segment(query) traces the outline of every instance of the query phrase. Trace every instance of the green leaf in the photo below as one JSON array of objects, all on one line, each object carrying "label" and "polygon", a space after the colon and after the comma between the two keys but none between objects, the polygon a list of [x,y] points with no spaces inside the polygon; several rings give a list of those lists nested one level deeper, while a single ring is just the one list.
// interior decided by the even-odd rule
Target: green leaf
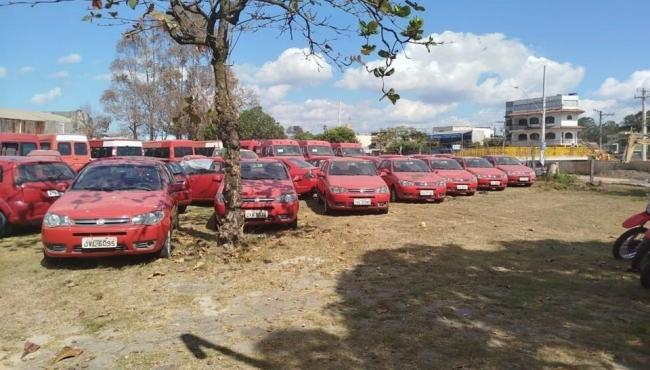
[{"label": "green leaf", "polygon": [[389,58],[391,57],[391,53],[388,51],[383,49],[378,52],[378,56],[382,58]]},{"label": "green leaf", "polygon": [[369,55],[375,50],[376,46],[377,45],[372,45],[366,44],[361,46],[361,53],[364,55]]},{"label": "green leaf", "polygon": [[392,75],[395,71],[395,70],[396,69],[393,68],[389,69],[389,70],[385,72],[384,76],[387,77]]},{"label": "green leaf", "polygon": [[128,0],[128,5],[131,9],[135,9],[138,4],[139,0]]},{"label": "green leaf", "polygon": [[411,8],[407,5],[403,6],[398,5],[394,5],[392,9],[391,8],[391,13],[399,17],[404,18],[409,16],[411,12]]}]

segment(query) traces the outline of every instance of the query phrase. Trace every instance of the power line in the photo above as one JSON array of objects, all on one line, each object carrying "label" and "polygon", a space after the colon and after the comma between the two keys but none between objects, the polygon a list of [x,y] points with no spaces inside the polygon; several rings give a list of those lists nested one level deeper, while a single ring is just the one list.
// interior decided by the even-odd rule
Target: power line
[{"label": "power line", "polygon": [[612,116],[615,114],[611,113],[605,113],[601,110],[594,109],[595,112],[599,113],[599,148],[602,152],[603,147],[602,144],[603,139],[603,135],[602,118],[608,116]]}]

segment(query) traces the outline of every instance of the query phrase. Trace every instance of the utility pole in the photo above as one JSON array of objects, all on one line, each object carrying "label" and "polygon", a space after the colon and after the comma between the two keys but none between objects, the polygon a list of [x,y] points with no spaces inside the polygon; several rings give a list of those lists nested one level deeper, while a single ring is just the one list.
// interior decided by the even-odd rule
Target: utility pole
[{"label": "utility pole", "polygon": [[[635,99],[636,98],[641,100],[642,130],[643,139],[645,139],[647,134],[647,123],[645,105],[645,99],[649,97],[650,91],[645,88],[640,89],[641,94],[639,96],[635,95]],[[647,145],[642,143],[642,160],[645,161],[647,160]]]},{"label": "utility pole", "polygon": [[546,107],[545,92],[546,70],[546,65],[544,65],[543,70],[543,74],[542,97],[542,110],[541,135],[540,139],[541,143],[540,154],[540,162],[543,167],[545,164],[545,153],[546,141],[545,136],[546,132],[545,128],[546,124],[545,119],[546,121]]},{"label": "utility pole", "polygon": [[603,116],[612,116],[615,114],[611,113],[605,113],[601,110],[593,110],[598,113],[599,113],[599,148],[602,152],[603,148],[603,135],[602,120]]}]

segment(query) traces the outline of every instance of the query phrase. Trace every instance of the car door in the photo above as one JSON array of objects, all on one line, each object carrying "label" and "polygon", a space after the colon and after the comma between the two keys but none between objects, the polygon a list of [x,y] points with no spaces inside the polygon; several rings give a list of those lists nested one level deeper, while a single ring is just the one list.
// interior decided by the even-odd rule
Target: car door
[{"label": "car door", "polygon": [[380,171],[380,175],[381,177],[385,182],[389,188],[393,186],[395,183],[395,176],[392,172],[391,167],[391,161],[387,160],[384,160],[379,163],[378,170]]},{"label": "car door", "polygon": [[[22,217],[25,221],[43,218],[52,203],[57,200],[70,184],[70,180],[52,181],[43,181],[37,179],[48,178],[55,178],[56,176],[47,172],[57,172],[64,169],[61,167],[55,167],[46,163],[36,163],[21,165],[16,167],[16,184],[20,189],[22,194],[20,198],[23,203],[28,205],[25,212]],[[66,165],[65,172],[71,171]],[[72,176],[72,171],[68,174]],[[65,166],[61,164],[57,166]]]},{"label": "car door", "polygon": [[213,167],[206,171],[196,172],[192,171],[188,172],[188,176],[192,191],[192,199],[200,201],[209,201],[213,200],[220,185],[223,180],[223,167],[221,162],[215,160]]},{"label": "car door", "polygon": [[320,172],[318,173],[317,188],[318,192],[324,196],[326,194],[327,182],[328,171],[330,163],[331,162],[327,161],[322,164],[320,168]]}]

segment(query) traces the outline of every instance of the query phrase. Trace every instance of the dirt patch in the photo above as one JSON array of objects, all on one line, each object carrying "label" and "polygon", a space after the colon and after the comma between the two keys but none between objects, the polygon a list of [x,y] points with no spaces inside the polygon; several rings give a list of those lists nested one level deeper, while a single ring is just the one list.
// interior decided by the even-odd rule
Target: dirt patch
[{"label": "dirt patch", "polygon": [[[610,259],[609,245],[621,231],[620,224],[625,217],[646,207],[644,197],[620,187],[592,191],[544,190],[532,187],[448,199],[443,204],[393,203],[388,215],[322,215],[316,201],[301,202],[299,231],[257,230],[250,234],[252,249],[236,255],[225,255],[212,245],[214,233],[206,227],[212,209],[191,206],[174,238],[177,247],[171,260],[152,259],[87,261],[42,267],[38,230],[26,230],[16,237],[0,240],[0,313],[4,318],[0,337],[0,367],[19,368],[310,368],[498,368],[585,367],[590,368],[645,367],[650,359],[649,292],[641,289],[636,275],[625,273],[626,264]],[[85,350],[80,356],[51,364],[58,351],[66,345]],[[39,344],[42,348],[20,360],[26,340]]]}]

